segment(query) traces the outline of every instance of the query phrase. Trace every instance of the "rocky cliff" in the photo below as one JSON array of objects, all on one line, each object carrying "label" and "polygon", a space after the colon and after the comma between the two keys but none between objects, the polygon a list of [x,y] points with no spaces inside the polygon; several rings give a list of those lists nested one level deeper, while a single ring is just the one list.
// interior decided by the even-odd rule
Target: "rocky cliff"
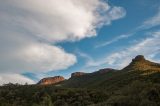
[{"label": "rocky cliff", "polygon": [[54,77],[50,77],[41,79],[38,83],[38,84],[43,85],[55,84],[65,80],[64,77],[60,76],[56,76]]},{"label": "rocky cliff", "polygon": [[74,77],[78,77],[86,74],[88,73],[80,72],[76,72],[71,74],[71,78]]}]

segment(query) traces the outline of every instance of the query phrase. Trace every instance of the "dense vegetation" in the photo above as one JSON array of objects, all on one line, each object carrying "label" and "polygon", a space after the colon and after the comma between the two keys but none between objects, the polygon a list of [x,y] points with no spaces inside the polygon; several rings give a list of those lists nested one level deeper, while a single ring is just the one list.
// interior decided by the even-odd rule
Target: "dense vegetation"
[{"label": "dense vegetation", "polygon": [[132,63],[124,69],[117,71],[111,71],[104,73],[95,73],[87,74],[82,76],[70,78],[70,79],[60,83],[56,85],[48,85],[44,86],[38,85],[28,85],[8,84],[0,87],[0,106],[160,106],[160,73],[159,64],[155,64],[147,61],[141,61],[132,62]]},{"label": "dense vegetation", "polygon": [[66,89],[62,88],[57,88],[53,86],[38,86],[32,85],[34,86],[28,85],[23,86],[10,84],[0,88],[0,96],[1,94],[0,101],[0,106],[69,106],[84,106],[96,103],[102,102],[106,100],[108,96],[105,93],[98,90],[81,89],[67,88]]}]

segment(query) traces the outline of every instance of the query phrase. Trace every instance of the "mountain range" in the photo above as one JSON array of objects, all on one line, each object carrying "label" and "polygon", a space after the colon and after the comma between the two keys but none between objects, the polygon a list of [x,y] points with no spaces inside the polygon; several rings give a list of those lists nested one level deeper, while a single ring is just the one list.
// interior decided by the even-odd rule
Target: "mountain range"
[{"label": "mountain range", "polygon": [[[135,57],[130,64],[121,70],[114,69],[110,68],[101,69],[92,73],[76,72],[71,74],[71,76],[68,80],[62,79],[64,80],[59,79],[59,81],[55,80],[56,81],[52,80],[53,81],[48,80],[51,78],[44,78],[51,82],[53,82],[49,84],[54,84],[55,86],[70,87],[91,87],[91,88],[95,87],[99,87],[100,85],[104,86],[115,80],[118,80],[114,82],[116,82],[124,80],[127,78],[128,78],[128,81],[134,77],[135,78],[145,77],[145,75],[148,75],[153,74],[157,72],[160,72],[160,64],[152,62],[149,62],[151,61],[145,59],[143,55],[139,55]],[[42,81],[43,79],[37,84],[40,84],[45,85],[46,81]],[[56,76],[52,78],[57,78],[57,76]],[[111,85],[109,86],[112,86],[112,82]],[[63,78],[62,75],[61,77]]]}]

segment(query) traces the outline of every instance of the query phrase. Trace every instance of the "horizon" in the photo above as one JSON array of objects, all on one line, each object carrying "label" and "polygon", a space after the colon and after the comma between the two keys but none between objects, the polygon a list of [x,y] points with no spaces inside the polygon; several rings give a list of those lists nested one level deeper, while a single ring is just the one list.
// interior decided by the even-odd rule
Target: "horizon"
[{"label": "horizon", "polygon": [[5,84],[10,82],[13,83],[25,84],[26,82],[29,84],[35,84],[41,79],[47,77],[62,76],[66,79],[70,78],[71,73],[80,72],[91,73],[100,69],[106,68],[121,69],[129,64],[132,60],[132,59],[138,55],[143,55],[148,60],[160,63],[160,1],[156,0],[131,0],[133,1],[125,0],[84,0],[77,1],[71,0],[66,1],[64,0],[46,0],[48,1],[38,0],[33,1],[31,0],[6,0],[0,2],[0,59],[0,85]]}]

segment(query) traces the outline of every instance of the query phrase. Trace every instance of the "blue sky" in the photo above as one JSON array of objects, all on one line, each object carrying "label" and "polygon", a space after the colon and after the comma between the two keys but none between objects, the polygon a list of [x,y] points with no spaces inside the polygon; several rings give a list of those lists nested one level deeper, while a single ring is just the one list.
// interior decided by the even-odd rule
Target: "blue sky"
[{"label": "blue sky", "polygon": [[[90,1],[92,0],[85,1],[83,0],[74,4],[73,0],[69,0],[68,5],[64,9],[68,9],[68,11],[64,11],[62,7],[62,9],[58,12],[62,14],[56,14],[56,11],[64,5],[63,0],[57,3],[58,6],[53,8],[56,3],[50,4],[43,6],[43,1],[38,2],[38,1],[33,2],[30,0],[27,2],[24,0],[21,2],[14,0],[16,3],[12,5],[9,1],[4,2],[5,7],[0,8],[0,13],[2,13],[6,16],[9,21],[4,21],[3,16],[0,21],[2,24],[0,27],[3,30],[1,35],[3,40],[3,35],[7,35],[14,32],[16,39],[14,42],[15,45],[21,45],[21,41],[27,43],[26,44],[22,44],[24,48],[31,47],[27,45],[32,43],[37,49],[32,48],[26,51],[25,50],[25,55],[18,54],[18,58],[11,55],[15,59],[12,63],[8,63],[5,57],[3,62],[0,61],[1,65],[3,65],[2,71],[1,71],[4,75],[0,76],[1,79],[7,79],[9,74],[13,73],[20,76],[12,79],[16,81],[21,78],[23,80],[30,83],[36,82],[40,79],[44,77],[54,76],[59,75],[69,78],[71,73],[77,71],[88,72],[92,72],[102,68],[113,68],[120,69],[127,65],[135,56],[140,54],[145,56],[146,58],[156,62],[160,62],[160,15],[160,0],[96,0]],[[4,66],[4,60],[11,67],[10,69]],[[14,18],[8,18],[9,15],[6,13],[13,13]],[[8,35],[6,42],[9,42],[12,37]],[[17,46],[12,48],[12,50],[19,50],[21,47],[17,48]],[[28,8],[27,4],[32,3],[31,8]],[[9,9],[18,10],[18,12],[12,11]],[[32,55],[31,59],[26,62],[27,55],[29,60]],[[16,17],[21,21],[17,21],[15,18]],[[37,6],[37,8],[32,8],[32,6]],[[26,57],[24,62],[23,58],[19,57]],[[11,46],[6,50],[10,50]],[[11,19],[15,22],[10,22]],[[7,27],[11,24],[12,27]],[[4,31],[4,28],[9,30]],[[28,42],[23,39],[26,39],[30,42]],[[38,48],[45,48],[42,50]],[[88,6],[84,5],[88,3]],[[26,8],[22,8],[23,5]],[[1,49],[6,47],[0,47]],[[6,57],[11,54],[7,54]],[[28,65],[28,61],[31,63]],[[38,18],[41,16],[43,18]],[[72,9],[75,8],[75,11]],[[47,2],[51,2],[50,0]],[[45,7],[49,7],[49,9]],[[17,26],[16,28],[13,26]],[[21,25],[17,24],[20,23]]]}]

